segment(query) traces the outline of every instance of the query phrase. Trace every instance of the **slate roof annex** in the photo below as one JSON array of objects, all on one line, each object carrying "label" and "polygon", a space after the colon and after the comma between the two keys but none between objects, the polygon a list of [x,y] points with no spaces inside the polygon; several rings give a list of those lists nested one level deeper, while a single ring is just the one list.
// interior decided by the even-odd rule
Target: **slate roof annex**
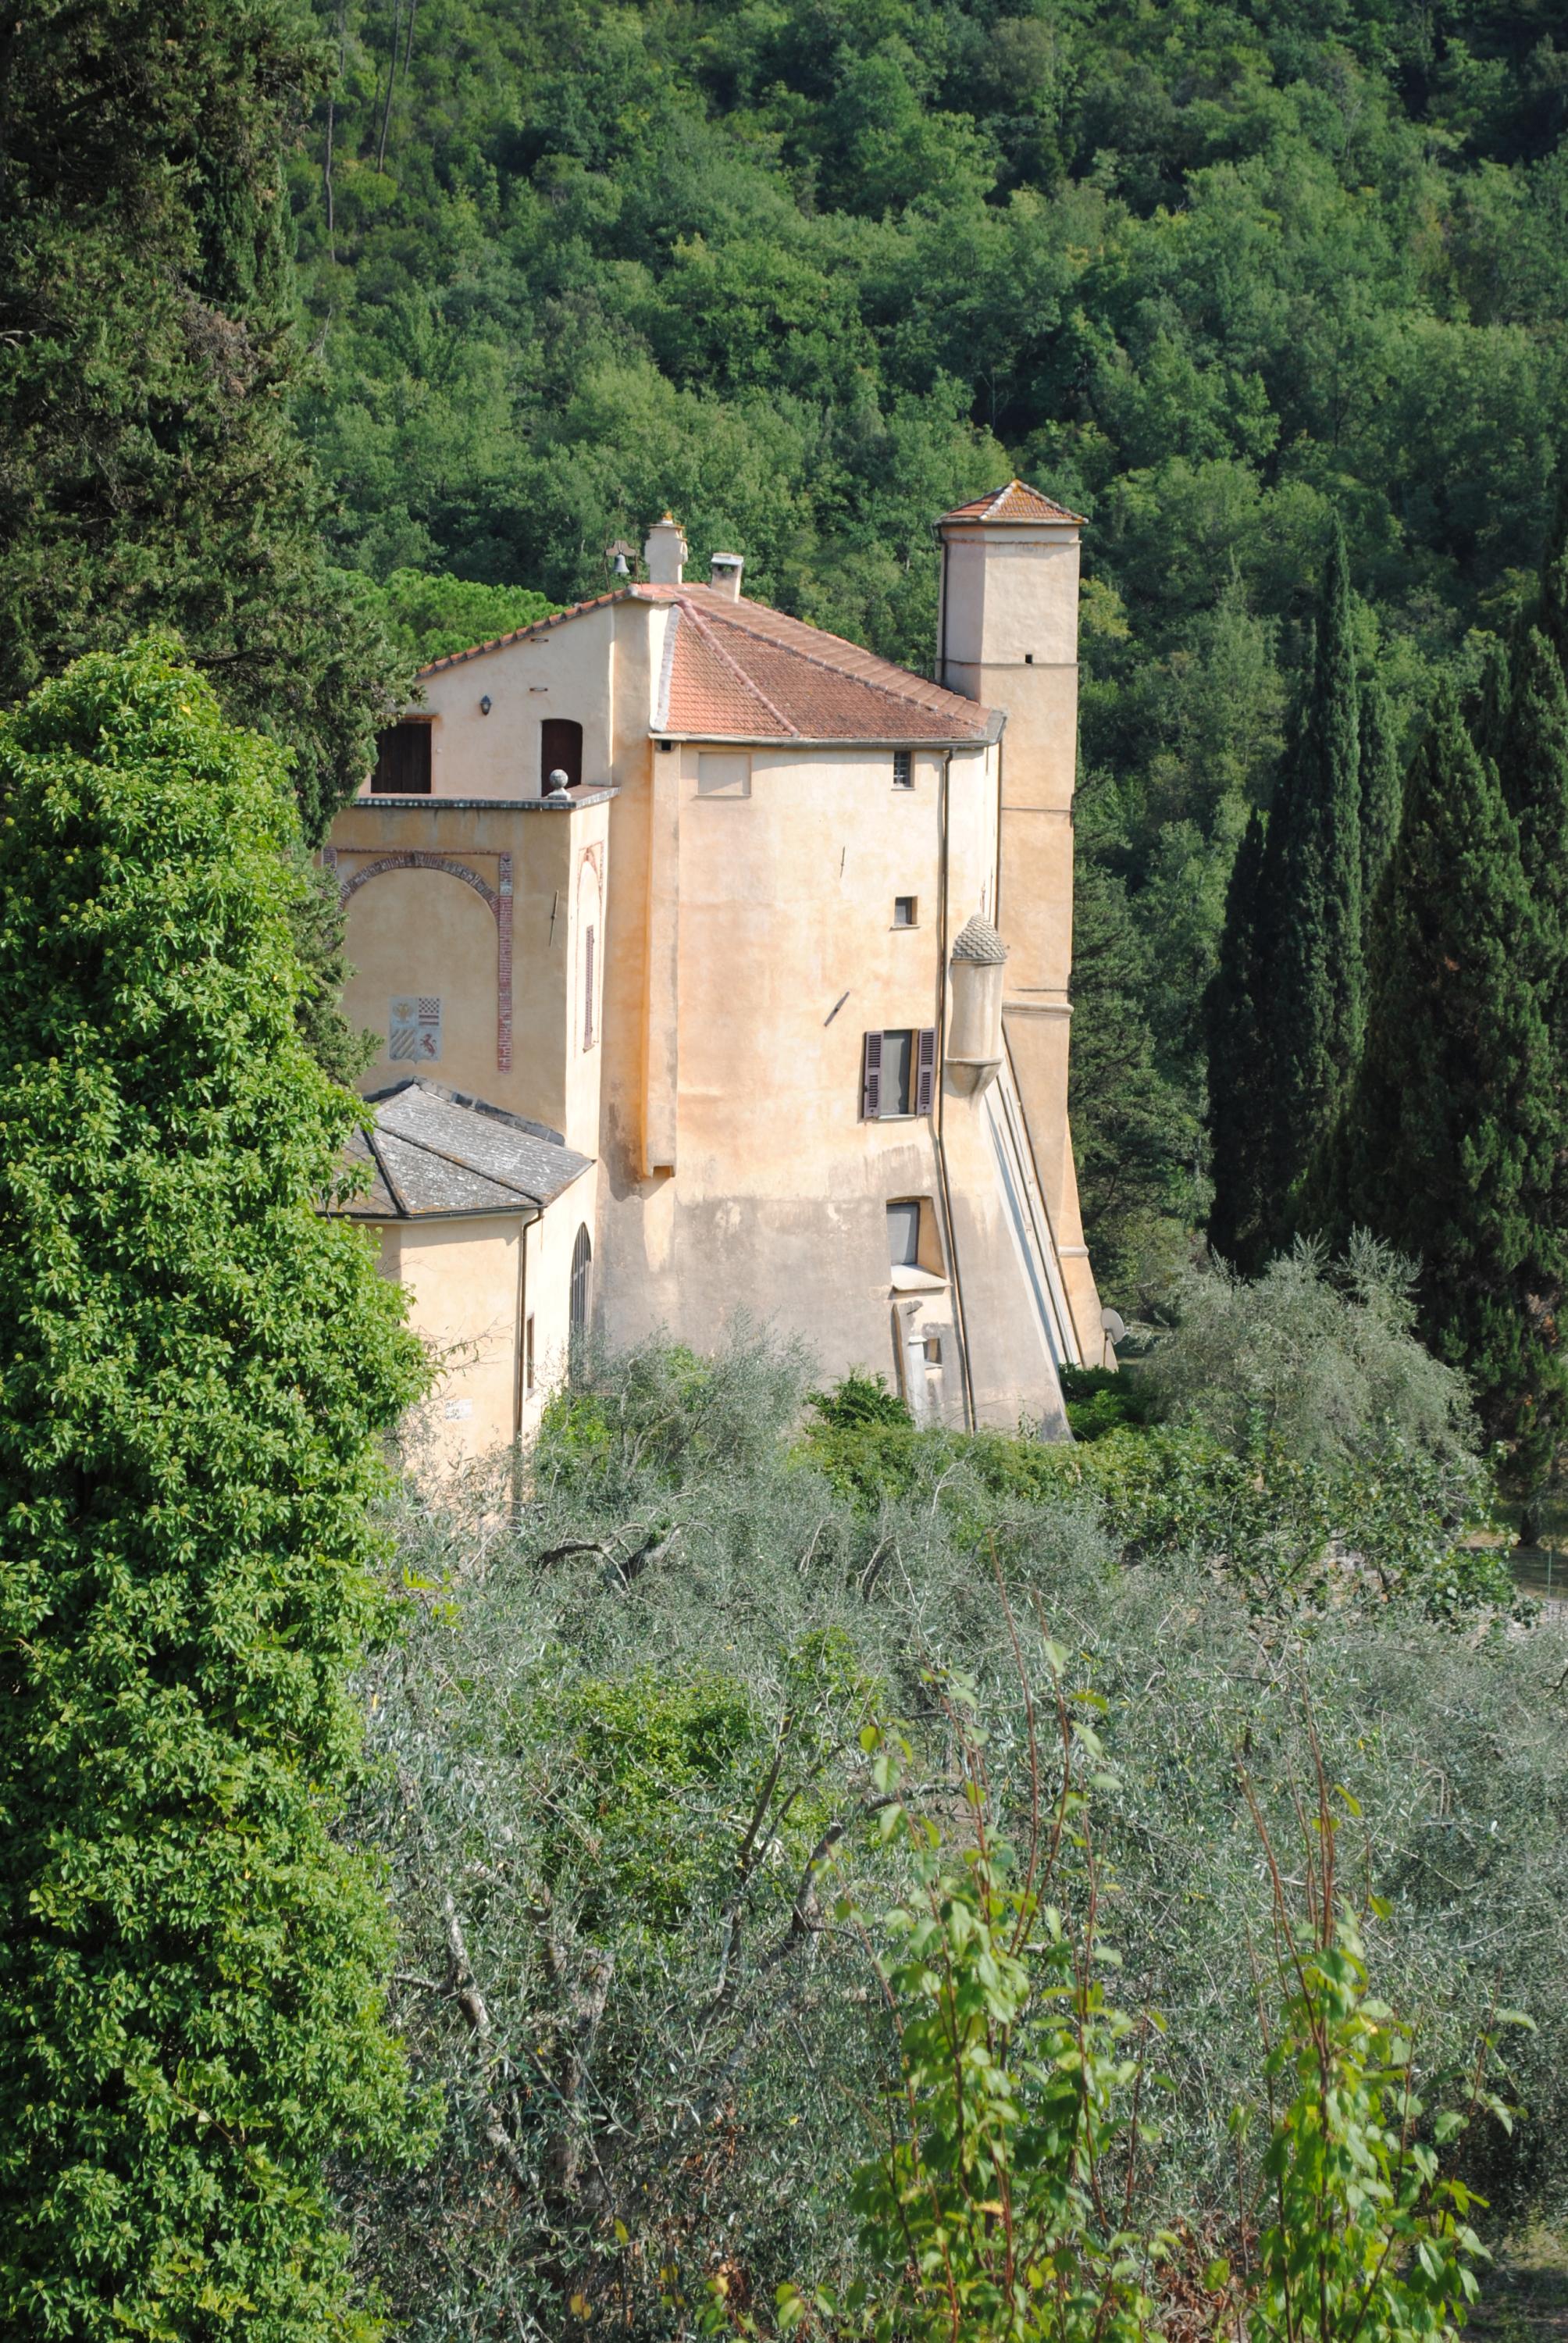
[{"label": "slate roof annex", "polygon": [[370,1184],[340,1207],[350,1219],[386,1222],[505,1212],[534,1217],[590,1166],[591,1160],[565,1146],[558,1133],[474,1098],[418,1078],[408,1078],[364,1100],[375,1111],[373,1129],[355,1133],[346,1151],[349,1163],[370,1166]]}]

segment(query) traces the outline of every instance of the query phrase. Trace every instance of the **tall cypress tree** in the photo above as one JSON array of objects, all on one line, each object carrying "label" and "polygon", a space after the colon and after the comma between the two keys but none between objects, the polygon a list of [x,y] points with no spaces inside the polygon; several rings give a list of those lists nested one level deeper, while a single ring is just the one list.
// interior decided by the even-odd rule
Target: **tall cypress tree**
[{"label": "tall cypress tree", "polygon": [[1539,977],[1544,1012],[1559,1056],[1568,1041],[1568,691],[1559,657],[1542,629],[1529,628],[1513,662],[1512,688],[1497,733],[1496,766],[1504,798],[1519,826],[1521,851],[1538,920]]},{"label": "tall cypress tree", "polygon": [[1375,674],[1362,689],[1360,720],[1361,845],[1363,966],[1379,890],[1390,864],[1399,828],[1402,793],[1402,778],[1397,736],[1386,694]]},{"label": "tall cypress tree", "polygon": [[1271,1097],[1270,958],[1264,918],[1266,828],[1262,815],[1253,809],[1231,869],[1218,961],[1206,1002],[1209,1063],[1209,1121],[1214,1195],[1208,1233],[1212,1250],[1248,1274],[1262,1267],[1268,1246],[1269,1146]]},{"label": "tall cypress tree", "polygon": [[1560,1130],[1554,1068],[1538,983],[1541,925],[1514,820],[1493,769],[1473,746],[1454,691],[1445,684],[1406,786],[1405,811],[1375,940],[1364,1057],[1342,1131],[1342,1193],[1348,1217],[1422,1262],[1419,1292],[1424,1333],[1442,1355],[1471,1374],[1487,1432],[1514,1443],[1519,1472],[1532,1478],[1552,1448],[1564,1417],[1564,1375],[1555,1322],[1564,1282],[1565,1248],[1555,1201]]},{"label": "tall cypress tree", "polygon": [[[1248,860],[1238,860],[1210,1005],[1211,1116],[1216,1192],[1210,1235],[1216,1249],[1245,1268],[1256,1268],[1309,1214],[1305,1186],[1336,1124],[1360,1051],[1364,1021],[1363,843],[1361,708],[1356,679],[1351,592],[1342,535],[1337,525],[1330,546],[1294,733],[1263,838],[1254,835]],[[1390,822],[1392,743],[1380,694],[1370,719],[1377,823]]]},{"label": "tall cypress tree", "polygon": [[1282,805],[1274,979],[1276,1113],[1273,1155],[1279,1234],[1293,1217],[1293,1198],[1305,1172],[1335,1123],[1361,1049],[1364,1014],[1360,719],[1348,567],[1342,531],[1335,524],[1320,598],[1310,683]]}]

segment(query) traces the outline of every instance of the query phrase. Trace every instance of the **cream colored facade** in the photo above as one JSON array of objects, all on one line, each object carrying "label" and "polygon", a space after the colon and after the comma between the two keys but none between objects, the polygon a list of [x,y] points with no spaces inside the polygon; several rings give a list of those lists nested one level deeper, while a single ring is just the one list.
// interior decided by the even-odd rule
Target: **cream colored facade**
[{"label": "cream colored facade", "polygon": [[[362,794],[337,820],[327,850],[347,902],[348,1016],[385,1037],[369,1090],[412,1070],[547,1127],[594,1164],[524,1230],[467,1222],[387,1233],[387,1268],[409,1284],[415,1319],[451,1356],[430,1413],[438,1453],[450,1459],[528,1431],[567,1356],[573,1256],[592,1246],[578,1306],[612,1346],[662,1330],[704,1349],[737,1311],[807,1340],[827,1376],[858,1365],[887,1373],[922,1420],[1065,1432],[1056,1364],[1102,1356],[1101,1312],[1080,1224],[1066,1105],[1076,699],[1077,522],[1027,490],[1028,518],[990,518],[969,508],[942,521],[941,691],[736,597],[732,572],[686,587],[674,523],[649,536],[649,581],[426,671],[415,719],[429,726],[428,795]],[[867,1034],[928,1057],[928,1102],[912,1063],[909,1098],[869,1088]],[[544,759],[564,726],[581,726],[581,784],[551,799]],[[522,1327],[535,1318],[535,1389],[520,1401]]]}]

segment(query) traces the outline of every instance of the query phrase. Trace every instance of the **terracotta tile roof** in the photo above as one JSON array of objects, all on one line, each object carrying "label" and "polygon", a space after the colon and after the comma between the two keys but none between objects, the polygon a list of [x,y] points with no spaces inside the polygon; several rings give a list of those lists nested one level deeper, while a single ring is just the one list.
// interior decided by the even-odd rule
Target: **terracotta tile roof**
[{"label": "terracotta tile roof", "polygon": [[1064,521],[1081,526],[1083,518],[1016,478],[1001,488],[970,501],[941,516],[942,522],[958,521],[1010,523]]},{"label": "terracotta tile roof", "polygon": [[638,584],[578,603],[548,618],[435,662],[420,671],[427,676],[509,644],[544,634],[588,611],[624,598],[675,605],[652,729],[706,738],[832,739],[901,743],[987,739],[998,727],[989,709],[849,642],[762,604],[696,584]]}]

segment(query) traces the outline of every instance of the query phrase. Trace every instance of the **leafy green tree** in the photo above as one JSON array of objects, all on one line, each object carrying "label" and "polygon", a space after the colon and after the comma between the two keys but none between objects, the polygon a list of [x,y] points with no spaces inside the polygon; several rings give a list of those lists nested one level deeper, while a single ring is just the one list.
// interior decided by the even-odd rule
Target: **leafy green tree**
[{"label": "leafy green tree", "polygon": [[86,2338],[242,2333],[292,2343],[372,2331],[353,2309],[323,2186],[324,2159],[347,2147],[391,2153],[404,2134],[405,2073],[379,2006],[389,1938],[377,1873],[336,1833],[359,1735],[349,1675],[378,1616],[369,1506],[385,1481],[381,1438],[422,1383],[421,1357],[361,1235],[318,1208],[337,1182],[355,1103],[315,1065],[296,1031],[304,977],[292,941],[294,809],[277,750],[225,722],[212,690],[166,646],[81,660],[0,725],[0,961],[13,1004],[0,1159],[0,1506],[5,1525],[0,1621],[7,1658],[0,1754],[6,1855],[0,1891],[0,2327]]},{"label": "leafy green tree", "polygon": [[1556,1321],[1564,1279],[1565,1230],[1556,1203],[1562,1133],[1558,1085],[1538,976],[1541,922],[1514,821],[1494,774],[1469,740],[1456,693],[1446,685],[1407,782],[1404,820],[1382,906],[1363,1061],[1337,1141],[1340,1213],[1422,1263],[1417,1290],[1422,1331],[1442,1357],[1469,1373],[1487,1433],[1513,1443],[1516,1471],[1533,1479],[1552,1450],[1564,1416],[1564,1375]]},{"label": "leafy green tree", "polygon": [[1197,1132],[1181,1093],[1161,1068],[1147,1012],[1149,943],[1131,915],[1123,881],[1086,854],[1078,860],[1075,877],[1072,1053],[1070,1065],[1070,1102],[1081,1205],[1087,1223],[1101,1234],[1097,1268],[1108,1291],[1131,1297],[1145,1284],[1160,1289],[1171,1272],[1163,1238],[1187,1221]]},{"label": "leafy green tree", "polygon": [[377,618],[400,659],[411,669],[551,616],[559,606],[530,588],[485,584],[447,575],[399,568],[377,584],[367,578],[355,580],[358,591]]},{"label": "leafy green tree", "polygon": [[1271,959],[1262,917],[1266,830],[1262,816],[1254,809],[1232,867],[1218,964],[1208,995],[1209,1120],[1213,1199],[1209,1222],[1209,1240],[1217,1255],[1248,1272],[1259,1268],[1268,1245],[1269,1148],[1272,1084]]},{"label": "leafy green tree", "polygon": [[390,707],[398,671],[377,629],[335,582],[320,542],[323,495],[290,412],[307,369],[297,322],[283,149],[294,118],[319,83],[326,61],[302,0],[253,0],[194,9],[183,0],[114,0],[88,10],[48,0],[21,12],[7,34],[0,75],[6,133],[0,166],[0,702],[11,702],[80,653],[125,642],[151,626],[177,628],[230,714],[290,746],[307,837],[313,840],[370,764],[374,727]]}]

